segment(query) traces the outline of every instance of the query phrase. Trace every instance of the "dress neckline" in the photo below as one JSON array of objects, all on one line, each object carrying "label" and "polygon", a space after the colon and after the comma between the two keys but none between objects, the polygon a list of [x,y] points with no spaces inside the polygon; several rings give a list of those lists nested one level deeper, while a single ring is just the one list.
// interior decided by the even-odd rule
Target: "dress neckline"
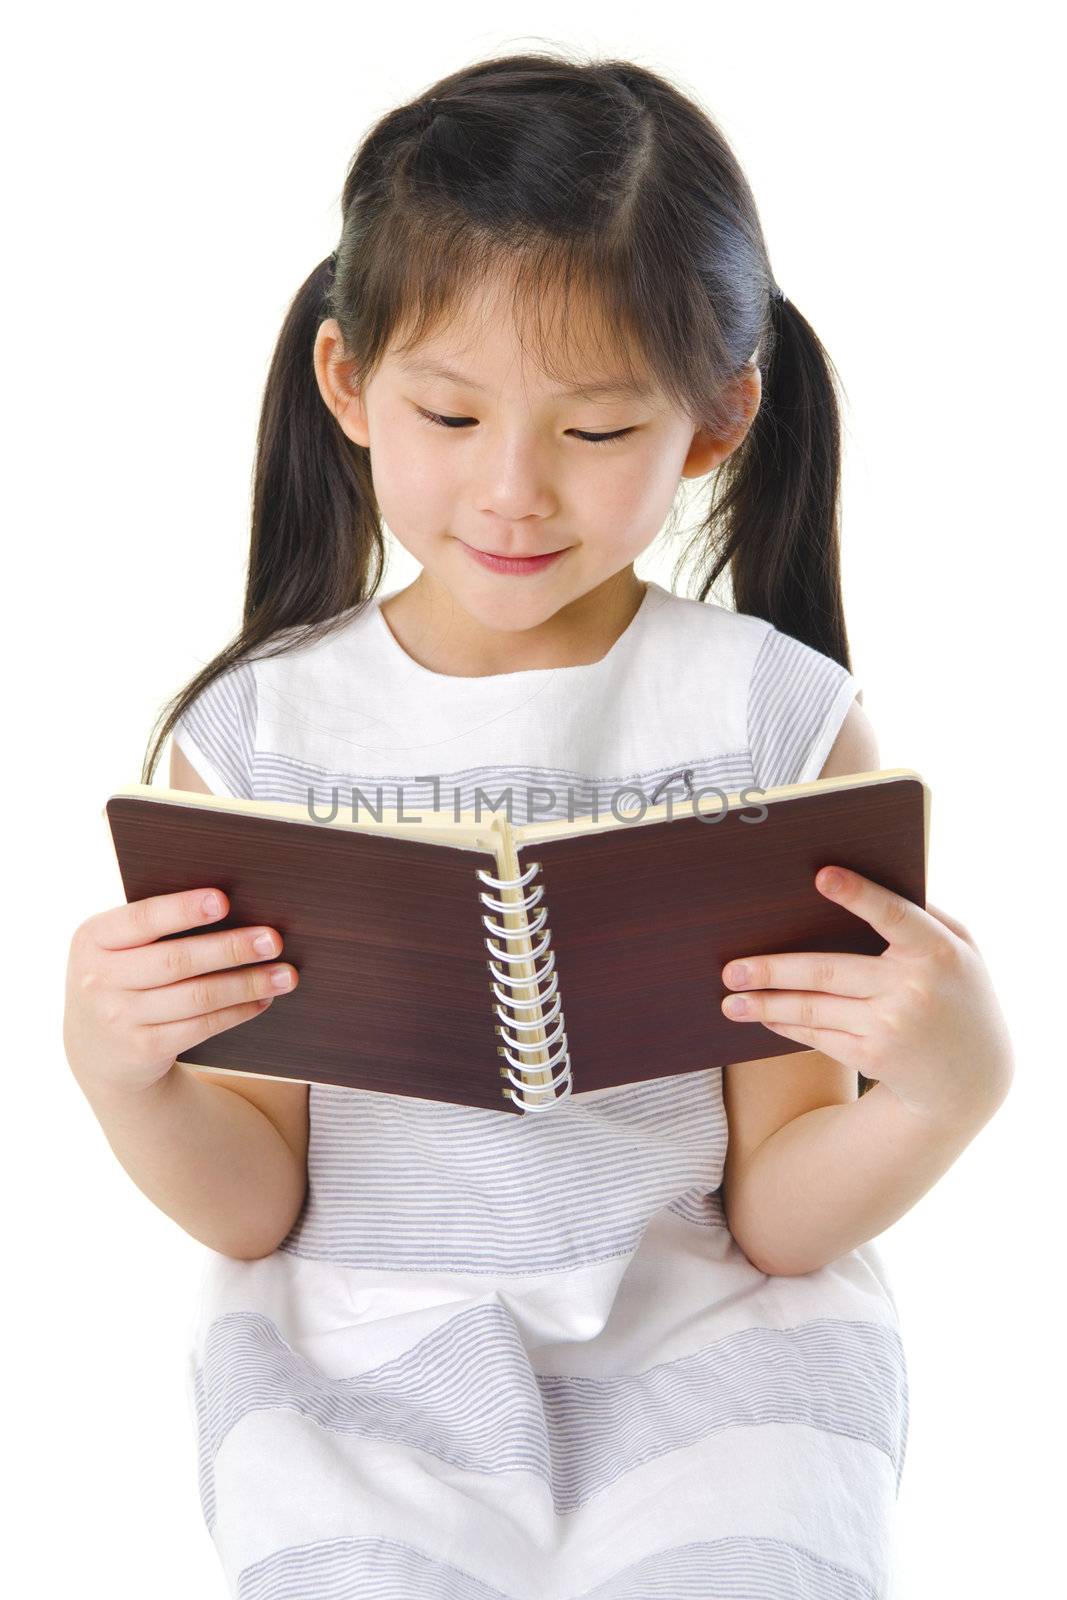
[{"label": "dress neckline", "polygon": [[661,585],[646,579],[646,587],[640,605],[628,624],[604,656],[593,662],[567,666],[524,669],[512,672],[472,675],[445,674],[426,668],[407,652],[393,633],[381,609],[382,603],[400,591],[394,590],[373,600],[372,616],[374,625],[388,654],[417,676],[443,684],[499,684],[524,680],[532,682],[558,675],[570,676],[595,673],[604,670],[633,640],[650,612],[653,591],[663,594]]}]

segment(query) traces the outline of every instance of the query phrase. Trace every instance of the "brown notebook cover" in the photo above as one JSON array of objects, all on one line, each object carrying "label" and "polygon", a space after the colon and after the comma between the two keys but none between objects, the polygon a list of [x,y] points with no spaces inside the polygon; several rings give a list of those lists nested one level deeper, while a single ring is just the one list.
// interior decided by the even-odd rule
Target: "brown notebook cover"
[{"label": "brown notebook cover", "polygon": [[401,837],[370,821],[313,820],[307,808],[136,785],[113,794],[104,806],[127,901],[202,886],[221,887],[230,899],[230,913],[197,933],[261,924],[276,928],[301,981],[266,1011],[181,1053],[180,1061],[216,1069],[359,1088],[512,1112],[550,1111],[566,1095],[806,1049],[756,1023],[739,1024],[723,1016],[721,969],[731,957],[808,950],[880,954],[886,944],[867,923],[821,896],[812,881],[821,865],[843,864],[924,907],[931,793],[917,772],[895,769],[729,796],[729,805],[668,802],[631,821],[609,817],[513,827],[502,812],[476,818],[427,813]]}]

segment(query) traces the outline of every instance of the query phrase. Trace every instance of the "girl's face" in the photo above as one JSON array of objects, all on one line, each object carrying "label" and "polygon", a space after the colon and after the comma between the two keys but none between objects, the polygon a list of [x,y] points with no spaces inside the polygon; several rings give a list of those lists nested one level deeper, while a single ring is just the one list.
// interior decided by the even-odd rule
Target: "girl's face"
[{"label": "girl's face", "polygon": [[[348,437],[368,449],[378,506],[389,529],[424,569],[418,581],[440,599],[444,590],[478,633],[533,630],[626,568],[656,537],[668,514],[681,478],[707,474],[738,446],[759,405],[759,369],[746,376],[747,421],[736,438],[717,442],[667,405],[664,395],[650,385],[637,394],[616,386],[620,377],[597,362],[579,368],[572,381],[586,393],[569,393],[526,360],[512,319],[499,296],[495,303],[479,301],[476,321],[457,319],[446,332],[401,356],[391,348],[364,390],[353,393],[335,364],[342,351],[338,324],[330,319],[320,328],[314,357],[322,397]],[[474,552],[514,557],[561,553],[530,571],[492,570]],[[616,435],[597,443],[587,436]]]}]

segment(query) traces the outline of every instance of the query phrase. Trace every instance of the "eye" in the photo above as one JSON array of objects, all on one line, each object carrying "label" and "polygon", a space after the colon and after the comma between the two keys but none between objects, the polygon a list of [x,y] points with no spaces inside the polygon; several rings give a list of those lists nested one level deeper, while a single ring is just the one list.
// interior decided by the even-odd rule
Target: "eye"
[{"label": "eye", "polygon": [[[433,425],[455,430],[468,427],[476,422],[474,418],[451,417],[428,412],[419,407],[414,408],[421,419]],[[607,444],[621,439],[634,432],[635,428],[626,428],[612,432],[600,434],[577,430],[572,430],[579,439],[592,444]]]}]

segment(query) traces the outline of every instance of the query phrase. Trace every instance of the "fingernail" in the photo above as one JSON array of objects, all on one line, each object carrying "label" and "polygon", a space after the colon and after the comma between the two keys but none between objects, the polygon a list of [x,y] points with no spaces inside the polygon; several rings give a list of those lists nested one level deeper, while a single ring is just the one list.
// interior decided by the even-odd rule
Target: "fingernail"
[{"label": "fingernail", "polygon": [[728,997],[724,1003],[725,1011],[732,1016],[740,1016],[746,1014],[748,1009],[748,1002],[742,997]]},{"label": "fingernail", "polygon": [[822,885],[825,890],[833,892],[839,889],[842,885],[843,880],[841,874],[835,871],[830,871],[822,875]]},{"label": "fingernail", "polygon": [[750,978],[750,969],[743,963],[737,963],[728,965],[725,971],[725,980],[732,984],[746,984]]},{"label": "fingernail", "polygon": [[212,917],[216,917],[220,915],[222,909],[220,900],[217,894],[212,893],[205,896],[202,901],[202,909],[205,915]]}]

